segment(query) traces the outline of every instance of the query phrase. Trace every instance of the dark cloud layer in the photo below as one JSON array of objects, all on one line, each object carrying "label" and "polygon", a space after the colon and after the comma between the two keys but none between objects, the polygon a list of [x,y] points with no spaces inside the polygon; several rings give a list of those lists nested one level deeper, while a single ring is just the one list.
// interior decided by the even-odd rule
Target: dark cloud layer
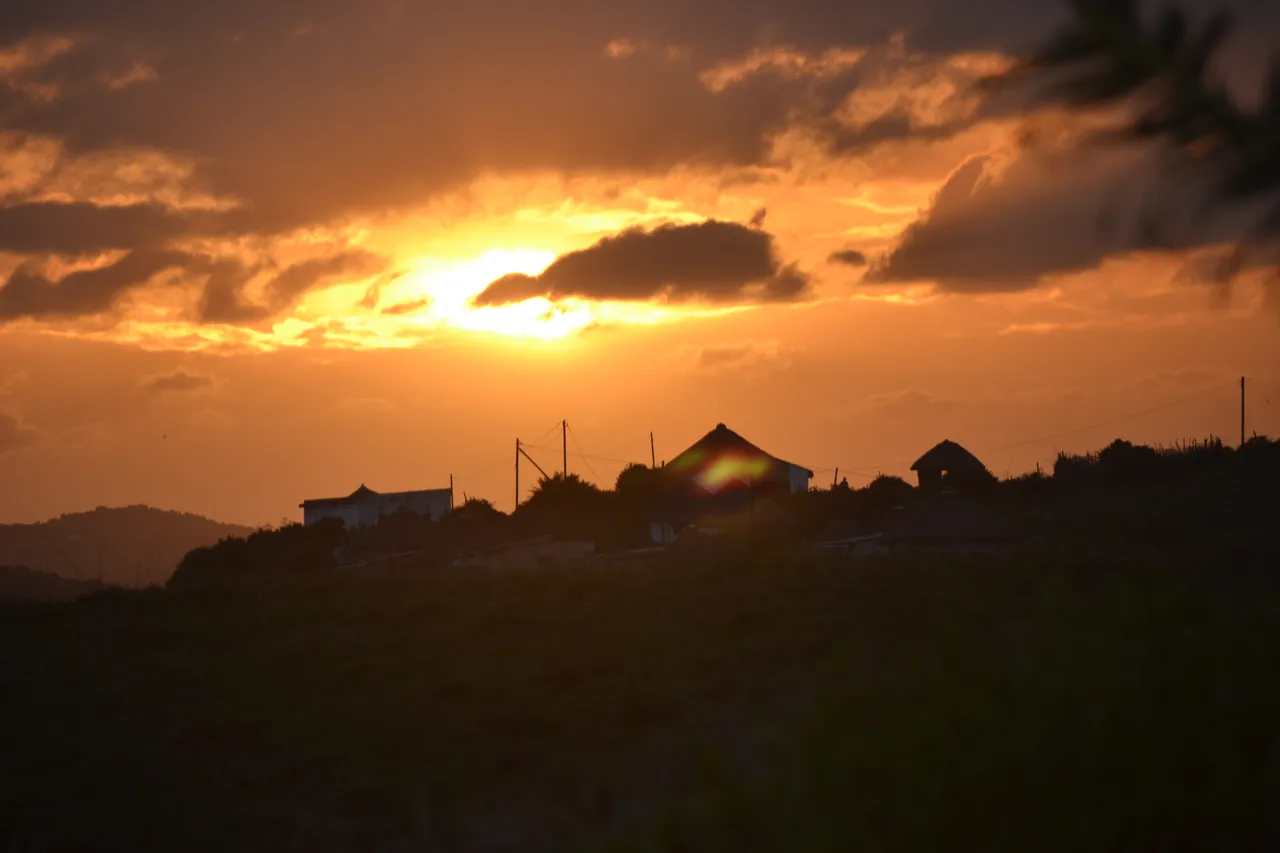
[{"label": "dark cloud layer", "polygon": [[210,389],[214,384],[213,377],[180,369],[171,373],[146,378],[139,385],[141,391],[145,394],[154,396],[172,393],[188,393]]},{"label": "dark cloud layer", "polygon": [[67,318],[104,313],[113,308],[128,291],[142,285],[162,271],[187,268],[192,262],[191,256],[179,252],[138,250],[107,266],[74,272],[57,281],[23,270],[14,273],[0,289],[0,322],[22,318]]},{"label": "dark cloud layer", "polygon": [[868,260],[865,254],[858,250],[850,249],[833,252],[828,258],[828,263],[857,267],[862,267],[868,265]]},{"label": "dark cloud layer", "polygon": [[213,265],[202,296],[198,319],[204,323],[251,324],[265,321],[291,307],[308,292],[340,276],[359,279],[375,274],[386,267],[387,259],[362,250],[348,250],[329,257],[307,260],[288,267],[276,273],[264,286],[262,301],[249,301],[244,292],[246,285],[260,270],[256,267],[248,267],[238,261],[220,261]]},{"label": "dark cloud layer", "polygon": [[5,207],[0,205],[0,250],[22,253],[48,253],[79,255],[118,249],[138,249],[159,246],[174,238],[194,233],[216,233],[227,229],[224,217],[207,213],[181,214],[159,205],[100,206],[87,203],[28,203]]},{"label": "dark cloud layer", "polygon": [[85,317],[107,313],[116,307],[126,295],[152,281],[158,275],[168,270],[184,281],[206,277],[198,320],[221,323],[254,322],[265,320],[292,306],[307,292],[340,276],[360,277],[373,274],[387,264],[383,258],[361,250],[349,250],[324,258],[308,260],[283,269],[265,284],[263,302],[248,302],[243,291],[259,269],[231,259],[214,259],[204,255],[168,250],[139,249],[106,266],[73,272],[56,281],[22,268],[0,286],[0,323],[21,318],[45,319]]},{"label": "dark cloud layer", "polygon": [[507,304],[541,296],[554,300],[571,297],[599,300],[648,300],[660,296],[675,299],[740,300],[789,300],[802,296],[808,285],[807,278],[792,265],[783,265],[776,254],[772,236],[764,231],[734,223],[711,220],[691,225],[663,225],[648,231],[636,227],[606,238],[585,249],[561,256],[539,276],[512,274],[492,282],[475,300],[478,305]]},{"label": "dark cloud layer", "polygon": [[430,302],[427,299],[424,298],[397,303],[386,307],[381,310],[382,315],[395,316],[401,316],[417,312],[426,308]]},{"label": "dark cloud layer", "polygon": [[1253,214],[1243,207],[1202,218],[1194,187],[1168,182],[1160,161],[1149,148],[1098,150],[1068,148],[1057,152],[1024,152],[1008,167],[1000,167],[996,155],[973,157],[957,168],[936,195],[929,210],[906,230],[897,248],[873,263],[863,281],[868,284],[931,280],[944,290],[956,292],[1005,292],[1034,288],[1045,276],[1078,272],[1096,267],[1110,256],[1142,250],[1179,250],[1232,241],[1242,233]]},{"label": "dark cloud layer", "polygon": [[[147,0],[9,0],[0,19],[0,50],[37,37],[67,35],[71,47],[0,79],[0,129],[58,139],[67,157],[131,148],[174,154],[198,165],[191,180],[209,195],[243,202],[234,212],[181,212],[153,205],[26,204],[0,201],[0,249],[26,254],[88,254],[109,250],[159,252],[188,236],[267,235],[422,203],[481,174],[525,170],[663,170],[678,163],[751,164],[767,158],[772,134],[799,122],[824,134],[835,152],[858,151],[885,139],[948,137],[984,117],[1017,108],[988,99],[973,114],[925,125],[898,111],[849,127],[834,117],[846,95],[877,76],[881,55],[823,77],[766,67],[712,92],[699,73],[759,49],[785,45],[813,57],[830,48],[885,45],[894,33],[905,32],[910,50],[932,57],[973,50],[1023,51],[1039,41],[1064,14],[1059,0],[860,0],[740,0],[729,14],[713,0],[556,0],[484,0],[447,4],[391,0],[244,0],[189,4]],[[230,261],[205,264],[204,318],[228,322],[258,320],[328,273],[321,267],[297,268],[274,284],[268,305],[246,302],[242,283],[259,270]],[[604,45],[623,36],[662,48],[621,59],[608,56]],[[112,85],[140,68],[153,69],[127,86]]]},{"label": "dark cloud layer", "polygon": [[[43,100],[0,86],[0,125],[63,138],[73,153],[125,145],[192,155],[201,164],[199,177],[213,192],[247,201],[245,224],[266,232],[352,213],[414,203],[486,171],[513,169],[661,168],[688,161],[756,162],[764,156],[769,135],[804,113],[825,117],[856,83],[856,72],[817,83],[765,71],[717,93],[709,92],[697,73],[760,47],[785,44],[810,53],[843,46],[883,44],[895,31],[909,31],[913,46],[934,53],[1021,45],[1054,20],[1054,0],[906,0],[893,4],[838,2],[834,0],[742,0],[729,16],[712,0],[628,0],[624,2],[485,0],[448,6],[387,0],[356,4],[327,0],[230,0],[215,4],[172,4],[149,0],[11,0],[0,24],[0,45],[38,34],[81,33],[72,49],[24,75],[24,81],[58,93]],[[617,62],[603,47],[623,35],[684,49],[674,57],[661,52]],[[133,227],[154,216],[148,241],[184,227],[150,211],[133,211]],[[119,78],[140,62],[155,70],[155,78],[115,91],[105,81]],[[911,127],[883,124],[867,129],[866,139],[917,133]],[[121,246],[122,213],[100,226],[116,236],[89,240]],[[854,147],[858,140],[840,138],[837,146]]]},{"label": "dark cloud layer", "polygon": [[1127,219],[1151,180],[1139,157],[1109,158],[1101,162],[1077,159],[1054,163],[1026,154],[1004,172],[994,176],[995,162],[992,157],[973,157],[956,169],[935,197],[931,207],[922,218],[907,229],[897,248],[874,263],[864,281],[870,284],[907,281],[933,281],[943,290],[962,292],[997,292],[1023,290],[1034,286],[1046,275],[1092,269],[1111,253],[1150,246],[1127,228],[1120,230],[1104,227],[1107,212],[1116,213],[1117,222]]}]

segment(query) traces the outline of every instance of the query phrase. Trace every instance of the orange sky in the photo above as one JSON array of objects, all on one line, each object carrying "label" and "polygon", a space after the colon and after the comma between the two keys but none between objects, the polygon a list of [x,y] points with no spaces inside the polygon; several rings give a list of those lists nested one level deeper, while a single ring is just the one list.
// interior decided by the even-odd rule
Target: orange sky
[{"label": "orange sky", "polygon": [[1251,271],[1229,291],[1205,282],[1204,265],[1231,232],[1203,234],[1181,252],[1153,250],[1127,227],[1099,228],[1102,213],[1124,224],[1136,197],[1160,178],[1147,151],[1081,154],[1063,117],[981,96],[972,86],[1052,25],[1057,7],[920,0],[834,24],[829,3],[750,1],[730,27],[700,3],[585,5],[559,29],[514,3],[484,0],[505,23],[494,28],[471,6],[443,17],[409,3],[227,4],[223,16],[185,26],[139,1],[108,21],[90,3],[25,7],[0,29],[0,476],[0,521],[30,521],[98,505],[145,503],[255,524],[298,518],[302,498],[448,485],[510,510],[515,437],[546,467],[559,466],[558,420],[571,423],[570,470],[609,486],[625,460],[647,461],[650,430],[660,459],[670,458],[721,420],[778,456],[860,484],[878,471],[903,474],[913,458],[945,436],[966,444],[999,475],[1050,464],[1058,449],[1091,450],[1119,435],[1152,443],[1239,433],[1238,376],[1250,376],[1249,431],[1280,434],[1280,326],[1266,271]]}]

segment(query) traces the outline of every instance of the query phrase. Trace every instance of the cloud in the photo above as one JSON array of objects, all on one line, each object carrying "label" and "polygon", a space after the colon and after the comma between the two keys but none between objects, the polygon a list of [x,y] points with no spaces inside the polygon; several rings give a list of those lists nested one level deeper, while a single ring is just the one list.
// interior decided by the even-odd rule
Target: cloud
[{"label": "cloud", "polygon": [[1103,215],[1117,203],[1132,209],[1134,199],[1149,191],[1144,159],[1130,152],[1126,155],[1063,163],[1026,152],[1007,166],[1008,156],[988,155],[974,156],[958,166],[937,193],[929,210],[907,229],[895,250],[873,263],[864,283],[932,281],[942,290],[958,292],[1003,292],[1023,290],[1036,286],[1044,276],[1092,269],[1112,253],[1143,247],[1144,241],[1103,228]]},{"label": "cloud", "polygon": [[54,59],[72,49],[75,43],[73,39],[66,36],[32,36],[0,48],[0,77],[12,75],[33,68],[44,66]]},{"label": "cloud", "polygon": [[284,268],[265,283],[260,301],[252,301],[244,294],[248,284],[260,271],[258,267],[250,267],[235,259],[224,260],[214,264],[205,286],[199,309],[199,318],[203,323],[250,324],[265,320],[290,308],[305,294],[337,278],[364,279],[387,267],[388,259],[363,250],[355,249],[343,251],[328,257],[306,260]]},{"label": "cloud", "polygon": [[979,88],[980,79],[1007,69],[1012,59],[1000,52],[973,52],[950,55],[936,55],[908,49],[905,38],[900,34],[873,53],[864,72],[825,124],[837,150],[858,149],[893,138],[944,139],[955,135],[979,121],[1026,108],[1022,100],[1006,92],[993,93]]},{"label": "cloud", "polygon": [[711,92],[720,93],[756,75],[770,73],[786,78],[810,77],[819,79],[838,77],[857,67],[867,53],[866,49],[841,47],[829,49],[819,54],[811,56],[793,47],[775,47],[771,48],[755,48],[745,55],[727,60],[703,71],[699,79]]},{"label": "cloud", "polygon": [[931,393],[915,389],[873,395],[867,398],[867,406],[874,411],[898,418],[919,418],[953,409],[959,405],[959,401],[939,397]]},{"label": "cloud", "polygon": [[703,299],[714,301],[782,301],[800,298],[808,288],[808,278],[793,265],[783,265],[776,253],[771,234],[735,223],[710,220],[691,225],[665,224],[648,231],[636,227],[605,238],[590,247],[561,256],[539,275],[510,274],[493,282],[475,299],[476,305],[501,305],[539,297],[555,300],[571,297],[604,301],[641,301],[664,297],[672,300]]},{"label": "cloud", "polygon": [[[730,17],[712,0],[621,0],[604,15],[597,0],[566,0],[552,16],[537,4],[484,0],[458,4],[444,18],[420,4],[387,1],[355,5],[335,0],[231,0],[180,13],[150,0],[59,0],[12,0],[0,25],[0,44],[18,45],[24,86],[61,94],[43,102],[0,100],[0,113],[11,130],[57,137],[78,153],[121,149],[182,153],[200,165],[194,177],[218,197],[243,199],[253,230],[272,232],[418,204],[488,173],[535,170],[664,171],[677,164],[749,165],[769,158],[771,139],[801,116],[816,117],[848,96],[868,46],[884,44],[893,33],[909,28],[920,53],[932,56],[1009,47],[1044,32],[1055,5],[1047,0],[988,0],[978,15],[952,0],[841,4],[828,0],[745,0]],[[84,34],[42,48],[47,32]]]},{"label": "cloud", "polygon": [[[969,87],[983,57],[1008,55],[1037,40],[1062,13],[1052,0],[983,0],[981,14],[955,0],[836,3],[832,0],[744,0],[730,17],[713,0],[620,0],[605,14],[597,0],[566,0],[556,13],[516,0],[473,0],[440,17],[427,5],[388,0],[357,4],[328,0],[232,0],[188,10],[150,0],[11,0],[0,23],[0,133],[52,142],[66,158],[113,165],[113,175],[61,170],[58,187],[22,184],[20,196],[7,189],[0,213],[0,249],[25,254],[90,254],[186,248],[197,238],[234,237],[242,245],[318,227],[359,224],[457,192],[481,176],[538,173],[628,175],[664,173],[686,167],[726,171],[779,164],[778,138],[795,129],[818,135],[828,147],[815,155],[846,154],[888,139],[940,139],[1006,110]],[[225,265],[206,298],[208,317],[255,322],[273,310],[269,301],[248,299],[243,278],[266,274],[267,262],[244,259],[240,271]],[[146,181],[129,185],[117,163],[143,154],[185,166],[165,173],[163,193]]]},{"label": "cloud", "polygon": [[145,284],[162,271],[186,268],[193,263],[192,257],[180,252],[139,250],[128,254],[118,261],[103,267],[73,272],[58,281],[21,269],[12,274],[0,290],[0,323],[20,318],[46,319],[75,317],[99,314],[111,310],[126,293]]},{"label": "cloud", "polygon": [[828,257],[828,263],[844,265],[856,267],[862,267],[868,265],[868,260],[866,256],[863,252],[852,249],[847,249],[834,252]]},{"label": "cloud", "polygon": [[180,369],[169,373],[147,377],[140,381],[138,386],[141,392],[147,395],[156,396],[171,393],[179,393],[183,394],[208,390],[216,384],[213,377]]},{"label": "cloud", "polygon": [[37,431],[20,423],[17,419],[10,415],[0,412],[0,454],[18,450],[36,442],[40,437]]},{"label": "cloud", "polygon": [[368,418],[377,418],[393,415],[400,410],[399,403],[385,398],[347,398],[333,405],[328,411],[330,415],[339,417]]},{"label": "cloud", "polygon": [[[1061,276],[1095,269],[1109,258],[1135,252],[1176,252],[1191,259],[1179,280],[1201,284],[1220,275],[1228,253],[1191,254],[1196,250],[1232,242],[1245,234],[1258,209],[1244,205],[1206,212],[1203,181],[1170,179],[1168,164],[1158,148],[1142,144],[1106,147],[1084,144],[1079,126],[1040,139],[1034,134],[1014,146],[971,157],[958,165],[935,195],[929,208],[903,233],[895,249],[873,262],[863,283],[932,282],[942,291],[975,293],[1023,291],[1038,286],[1047,276]],[[1256,255],[1244,259],[1245,269],[1262,263]]]},{"label": "cloud", "polygon": [[159,77],[158,73],[152,66],[147,63],[135,60],[128,70],[116,75],[106,75],[106,86],[113,91],[119,91],[138,84],[158,81]]},{"label": "cloud", "polygon": [[375,279],[368,287],[364,295],[358,303],[360,307],[370,310],[377,308],[383,291],[386,287],[403,277],[407,271],[403,269],[395,269],[387,272]]},{"label": "cloud", "polygon": [[710,345],[686,351],[686,359],[692,369],[699,372],[713,373],[728,372],[742,373],[787,368],[791,363],[792,353],[776,341],[749,341],[728,344]]},{"label": "cloud", "polygon": [[424,309],[429,305],[429,300],[425,298],[421,298],[391,305],[381,310],[382,315],[399,316],[415,313]]},{"label": "cloud", "polygon": [[179,212],[157,204],[135,204],[120,206],[97,205],[83,202],[68,203],[36,202],[0,208],[0,250],[26,254],[47,253],[82,255],[117,249],[157,248],[176,238],[193,234],[215,234],[229,231],[228,222],[223,215],[210,211]]},{"label": "cloud", "polygon": [[164,271],[174,272],[177,283],[189,283],[197,277],[206,277],[197,317],[205,323],[250,323],[265,320],[293,306],[307,292],[341,276],[364,278],[386,265],[383,257],[361,250],[347,250],[325,257],[310,259],[288,266],[266,281],[259,301],[249,300],[244,292],[261,270],[261,265],[249,265],[237,258],[215,258],[207,255],[160,249],[138,249],[105,266],[71,272],[59,280],[52,280],[26,266],[13,273],[0,289],[0,322],[22,318],[47,319],[91,316],[111,312],[127,294],[148,284]]}]

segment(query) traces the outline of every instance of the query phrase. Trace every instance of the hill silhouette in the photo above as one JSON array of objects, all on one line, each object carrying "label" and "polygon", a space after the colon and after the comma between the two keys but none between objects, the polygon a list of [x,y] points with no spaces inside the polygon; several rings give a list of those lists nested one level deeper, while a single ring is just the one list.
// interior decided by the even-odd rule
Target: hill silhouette
[{"label": "hill silhouette", "polygon": [[86,595],[108,589],[108,585],[96,580],[75,580],[61,577],[55,574],[37,571],[22,567],[0,565],[0,599],[12,599],[53,603],[73,601]]},{"label": "hill silhouette", "polygon": [[35,571],[82,581],[93,580],[112,585],[132,587],[165,584],[186,553],[228,537],[243,537],[253,532],[251,528],[221,523],[193,514],[136,505],[118,508],[99,507],[92,511],[66,514],[40,523],[0,525],[0,566],[23,566]]}]

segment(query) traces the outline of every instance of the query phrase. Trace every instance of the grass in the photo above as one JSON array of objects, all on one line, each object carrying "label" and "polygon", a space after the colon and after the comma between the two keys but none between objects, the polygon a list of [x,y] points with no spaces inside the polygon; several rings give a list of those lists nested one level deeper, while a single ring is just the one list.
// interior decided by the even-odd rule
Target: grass
[{"label": "grass", "polygon": [[1149,553],[1000,559],[914,558],[817,564],[781,554],[741,555],[708,565],[651,564],[502,576],[453,572],[330,577],[177,591],[115,592],[60,606],[4,605],[0,624],[0,851],[449,850],[1165,850],[1268,849],[1280,844],[1280,584],[1261,550],[1218,566],[1211,550],[1168,549],[1158,566]]}]

